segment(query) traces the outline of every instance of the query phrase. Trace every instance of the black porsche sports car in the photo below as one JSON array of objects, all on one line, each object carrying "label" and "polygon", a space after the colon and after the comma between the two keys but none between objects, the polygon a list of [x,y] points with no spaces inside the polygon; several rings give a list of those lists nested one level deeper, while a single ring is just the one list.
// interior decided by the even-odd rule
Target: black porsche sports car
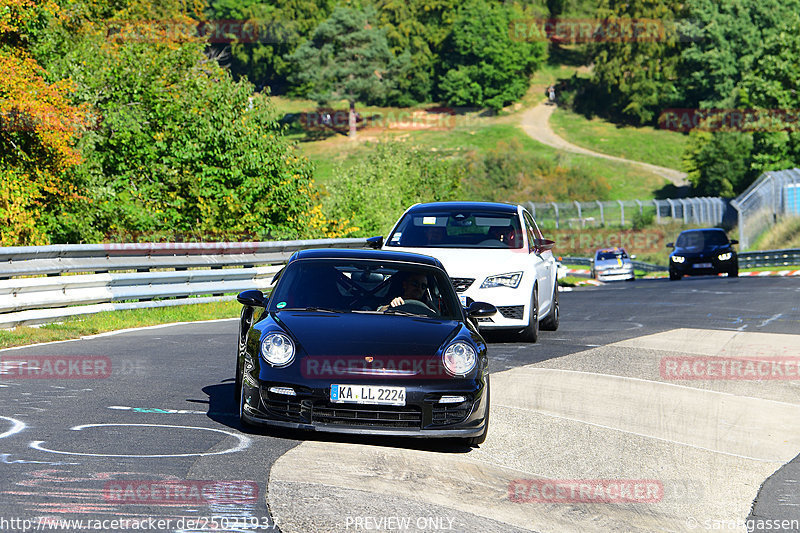
[{"label": "black porsche sports car", "polygon": [[243,291],[237,299],[243,304],[236,369],[236,392],[241,423],[310,430],[419,437],[461,437],[476,445],[485,440],[489,418],[489,380],[486,343],[477,330],[477,318],[494,314],[495,306],[477,301],[464,310],[445,270],[437,259],[412,253],[365,250],[316,249],[296,252],[277,276],[269,299],[258,290]]},{"label": "black porsche sports car", "polygon": [[675,243],[668,243],[667,247],[674,248],[669,257],[669,275],[671,280],[680,280],[683,275],[703,275],[725,273],[730,277],[738,277],[738,258],[733,246],[739,241],[729,240],[723,229],[709,228],[703,229],[684,230],[680,233]]}]

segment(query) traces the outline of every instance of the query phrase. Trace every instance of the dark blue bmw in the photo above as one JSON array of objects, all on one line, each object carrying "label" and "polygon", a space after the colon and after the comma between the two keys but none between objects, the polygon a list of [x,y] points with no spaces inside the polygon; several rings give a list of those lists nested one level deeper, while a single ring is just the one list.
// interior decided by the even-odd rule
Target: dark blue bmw
[{"label": "dark blue bmw", "polygon": [[496,313],[494,306],[477,301],[464,310],[440,261],[427,256],[402,252],[327,249],[295,252],[277,278],[269,299],[256,290],[242,292],[237,299],[243,304],[236,369],[236,394],[241,422],[307,430],[420,437],[461,437],[476,445],[486,438],[489,418],[489,380],[486,343],[476,328],[476,318]]},{"label": "dark blue bmw", "polygon": [[684,230],[680,233],[675,243],[668,243],[667,247],[674,248],[669,257],[669,274],[670,280],[679,280],[685,275],[703,275],[725,273],[730,277],[738,277],[738,258],[733,246],[739,241],[729,240],[723,229],[709,228],[703,229]]}]

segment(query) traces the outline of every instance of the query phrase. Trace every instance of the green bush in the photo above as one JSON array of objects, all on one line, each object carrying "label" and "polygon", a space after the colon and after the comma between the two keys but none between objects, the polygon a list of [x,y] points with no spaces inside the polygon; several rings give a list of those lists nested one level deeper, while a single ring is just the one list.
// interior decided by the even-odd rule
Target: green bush
[{"label": "green bush", "polygon": [[456,198],[463,173],[463,167],[424,151],[401,142],[377,143],[366,157],[353,164],[339,164],[335,170],[336,178],[328,186],[329,195],[323,200],[324,212],[327,218],[346,221],[349,225],[358,229],[350,236],[366,236],[385,235],[403,212],[414,203],[451,200]]}]

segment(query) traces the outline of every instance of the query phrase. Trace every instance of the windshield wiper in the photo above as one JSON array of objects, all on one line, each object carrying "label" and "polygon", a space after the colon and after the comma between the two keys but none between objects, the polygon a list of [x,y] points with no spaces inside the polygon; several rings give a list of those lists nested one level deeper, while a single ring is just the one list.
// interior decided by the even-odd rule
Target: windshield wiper
[{"label": "windshield wiper", "polygon": [[403,310],[399,310],[399,309],[391,307],[382,312],[385,314],[394,314],[406,316],[418,316],[424,317],[428,315],[418,313],[414,313]]},{"label": "windshield wiper", "polygon": [[342,309],[335,309],[320,307],[310,306],[308,307],[300,307],[288,308],[279,309],[279,311],[301,311],[316,312],[339,313],[345,313],[350,311]]}]

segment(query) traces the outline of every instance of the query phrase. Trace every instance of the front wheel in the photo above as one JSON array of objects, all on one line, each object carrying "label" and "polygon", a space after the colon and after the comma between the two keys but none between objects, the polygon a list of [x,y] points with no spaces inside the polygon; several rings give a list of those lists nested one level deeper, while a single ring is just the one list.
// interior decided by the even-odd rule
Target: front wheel
[{"label": "front wheel", "polygon": [[538,285],[535,284],[532,293],[529,316],[529,323],[527,327],[521,331],[521,340],[533,343],[537,342],[538,338],[539,325],[538,308]]},{"label": "front wheel", "polygon": [[739,276],[739,272],[738,268],[734,268],[728,272],[728,277],[736,278]]},{"label": "front wheel", "polygon": [[669,279],[673,281],[680,280],[682,277],[682,275],[676,272],[670,271],[669,274]]},{"label": "front wheel", "polygon": [[559,295],[558,286],[556,282],[554,290],[550,313],[548,315],[542,322],[540,326],[542,330],[551,331],[556,331],[559,326],[560,313],[559,306]]}]

